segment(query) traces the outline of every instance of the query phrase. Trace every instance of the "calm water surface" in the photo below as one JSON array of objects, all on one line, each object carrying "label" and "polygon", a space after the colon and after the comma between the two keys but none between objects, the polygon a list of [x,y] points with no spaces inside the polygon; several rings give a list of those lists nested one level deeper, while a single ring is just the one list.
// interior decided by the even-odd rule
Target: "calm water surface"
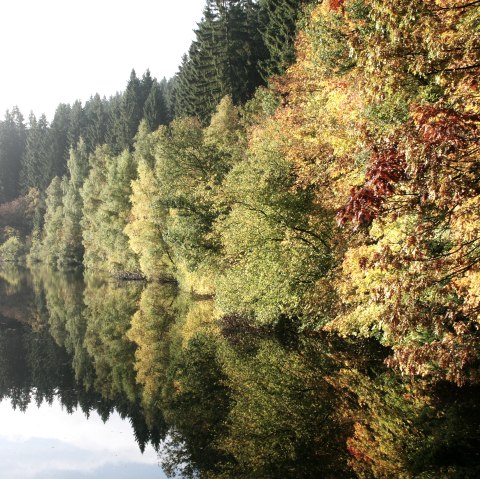
[{"label": "calm water surface", "polygon": [[174,477],[215,479],[388,478],[480,478],[480,389],[471,387],[461,388],[402,378],[383,365],[387,352],[374,343],[346,342],[330,336],[301,337],[289,323],[281,323],[274,331],[249,327],[236,316],[216,320],[211,301],[194,301],[171,286],[139,283],[118,283],[106,278],[59,273],[40,268],[28,271],[4,267],[0,272],[0,476],[11,479],[150,478]]},{"label": "calm water surface", "polygon": [[54,399],[51,404],[44,403],[39,406],[31,403],[25,410],[13,409],[10,401],[5,400],[0,403],[0,460],[2,477],[12,479],[99,478],[112,479],[137,477],[150,479],[164,477],[159,469],[157,454],[151,445],[142,454],[136,444],[131,425],[114,412],[105,423],[96,412],[92,412],[88,419],[81,410],[67,412],[58,399]]}]

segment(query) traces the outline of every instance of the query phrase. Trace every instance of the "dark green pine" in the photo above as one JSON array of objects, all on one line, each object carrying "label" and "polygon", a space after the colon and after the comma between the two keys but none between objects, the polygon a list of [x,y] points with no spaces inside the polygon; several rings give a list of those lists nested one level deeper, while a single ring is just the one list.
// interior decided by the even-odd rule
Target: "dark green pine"
[{"label": "dark green pine", "polygon": [[11,112],[7,110],[4,121],[0,121],[0,202],[12,200],[20,194],[20,186],[19,182],[22,165],[22,158],[24,153],[26,138],[26,131],[22,114],[17,107],[14,107]]},{"label": "dark green pine", "polygon": [[294,62],[295,58],[295,52],[294,43],[297,30],[297,24],[303,9],[307,4],[312,3],[312,0],[260,0],[259,4],[262,11],[262,15],[264,24],[261,30],[264,42],[268,52],[268,58],[260,63],[260,67],[262,74],[265,78],[274,75],[282,74],[288,66]]},{"label": "dark green pine", "polygon": [[150,131],[154,131],[161,125],[168,124],[168,111],[166,102],[164,96],[163,90],[159,83],[155,80],[154,80],[149,93],[144,104],[144,118]]},{"label": "dark green pine", "polygon": [[106,141],[108,118],[108,108],[107,101],[104,97],[103,100],[98,93],[97,93],[86,102],[85,107],[86,125],[84,137],[85,144],[88,152],[93,152],[97,146],[103,145]]}]

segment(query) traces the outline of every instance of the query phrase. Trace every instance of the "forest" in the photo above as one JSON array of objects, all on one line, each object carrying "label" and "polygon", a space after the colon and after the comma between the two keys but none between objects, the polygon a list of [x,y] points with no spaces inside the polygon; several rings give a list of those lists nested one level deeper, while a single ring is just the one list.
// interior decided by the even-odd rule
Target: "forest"
[{"label": "forest", "polygon": [[51,123],[45,116],[25,118],[15,106],[0,123],[0,260],[47,264],[56,268],[106,272],[119,279],[141,279],[152,283],[173,283],[195,296],[213,298],[217,319],[258,329],[288,323],[301,332],[325,332],[344,337],[372,338],[390,351],[386,363],[404,374],[462,385],[480,383],[480,110],[478,84],[480,65],[480,1],[467,0],[207,0],[194,40],[172,79],[156,80],[147,70],[140,78],[133,70],[124,91],[108,99],[95,94],[86,103],[59,104]]}]

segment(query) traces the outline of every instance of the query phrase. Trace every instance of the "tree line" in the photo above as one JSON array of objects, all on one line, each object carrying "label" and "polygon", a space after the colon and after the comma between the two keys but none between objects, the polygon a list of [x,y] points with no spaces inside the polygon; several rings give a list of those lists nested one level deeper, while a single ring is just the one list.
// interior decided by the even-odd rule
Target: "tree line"
[{"label": "tree line", "polygon": [[[120,143],[104,141],[94,148],[87,137],[76,138],[62,173],[30,197],[31,233],[25,246],[31,261],[46,261],[56,265],[83,264],[86,268],[104,270],[119,277],[174,281],[195,294],[215,296],[219,316],[238,316],[257,325],[289,321],[302,329],[325,329],[343,335],[374,337],[393,351],[388,363],[407,374],[417,374],[462,384],[479,381],[479,219],[478,134],[480,123],[477,80],[479,67],[478,2],[452,3],[441,0],[394,2],[375,0],[335,0],[309,4],[276,1],[255,2],[243,1],[208,1],[195,38],[175,77],[163,85],[168,114],[154,129],[140,109],[127,109],[127,93],[147,81],[130,79],[126,92],[116,100],[121,110],[130,113],[115,137]],[[16,134],[0,144],[13,150],[24,138],[17,115],[11,115]],[[15,250],[11,229],[4,255]]]}]

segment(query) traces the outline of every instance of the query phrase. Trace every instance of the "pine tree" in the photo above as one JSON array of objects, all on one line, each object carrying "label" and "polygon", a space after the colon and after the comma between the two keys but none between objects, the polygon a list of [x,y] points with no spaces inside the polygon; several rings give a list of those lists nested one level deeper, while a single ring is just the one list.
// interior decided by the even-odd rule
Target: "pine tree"
[{"label": "pine tree", "polygon": [[236,104],[246,101],[262,81],[256,65],[264,53],[262,39],[258,33],[259,22],[258,7],[250,0],[208,0],[204,12],[203,20],[198,24],[195,41],[191,44],[188,55],[184,57],[175,79],[174,94],[174,107],[176,116],[196,116],[206,125],[211,115],[222,98],[228,94]]},{"label": "pine tree", "polygon": [[143,115],[143,97],[142,84],[136,75],[135,70],[132,70],[127,86],[122,99],[122,125],[123,129],[122,144],[122,149],[131,149],[133,146],[133,141]]},{"label": "pine tree", "polygon": [[155,80],[154,80],[150,91],[143,108],[144,116],[147,126],[150,131],[155,131],[158,127],[158,126],[167,124],[168,120],[168,111],[163,91],[159,83]]},{"label": "pine tree", "polygon": [[285,70],[295,59],[295,53],[294,42],[297,30],[297,23],[302,12],[302,7],[307,3],[311,3],[311,0],[260,0],[260,5],[264,24],[261,29],[263,40],[269,54],[267,59],[259,63],[262,74],[266,78],[273,75],[282,74]]},{"label": "pine tree", "polygon": [[66,172],[66,165],[69,155],[69,150],[70,146],[69,141],[69,136],[71,117],[71,106],[68,104],[59,104],[55,112],[54,117],[50,126],[51,134],[51,139],[53,143],[53,172],[55,176],[63,176]]},{"label": "pine tree", "polygon": [[11,112],[7,110],[4,121],[0,122],[0,202],[12,200],[20,194],[20,190],[19,183],[22,164],[22,158],[24,153],[26,133],[23,116],[17,107],[14,107]]},{"label": "pine tree", "polygon": [[85,130],[84,139],[86,148],[89,153],[94,151],[96,147],[105,143],[106,139],[107,126],[108,122],[107,105],[106,98],[102,99],[98,93],[97,93],[86,102],[85,107],[86,126]]},{"label": "pine tree", "polygon": [[51,132],[45,115],[42,115],[38,121],[32,112],[29,118],[29,125],[27,133],[26,147],[23,159],[23,165],[21,175],[21,182],[23,191],[27,192],[29,188],[36,188],[40,191],[45,191],[55,175],[55,155]]}]

